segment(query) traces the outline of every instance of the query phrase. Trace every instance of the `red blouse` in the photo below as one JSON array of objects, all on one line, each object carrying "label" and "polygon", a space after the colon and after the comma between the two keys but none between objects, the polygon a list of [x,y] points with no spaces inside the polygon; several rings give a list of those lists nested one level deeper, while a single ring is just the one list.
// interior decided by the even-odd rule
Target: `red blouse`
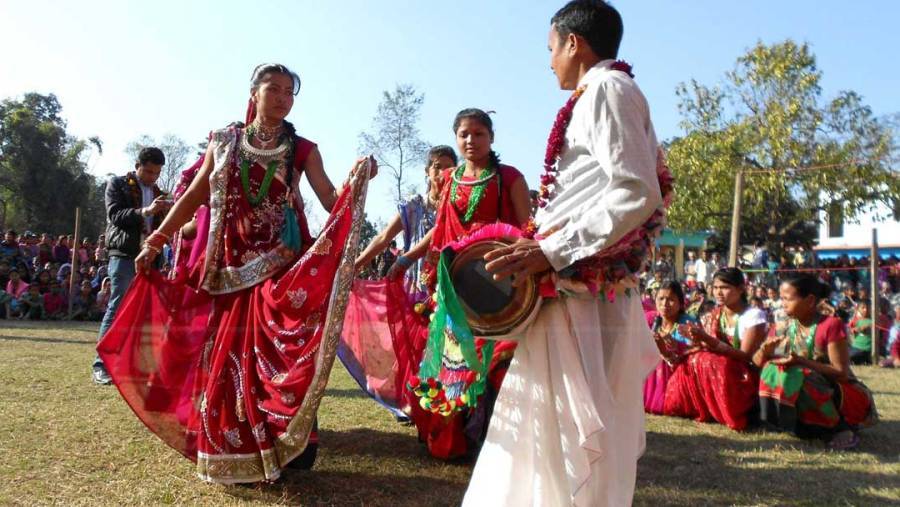
[{"label": "red blouse", "polygon": [[846,327],[841,319],[833,316],[826,316],[816,325],[815,342],[815,348],[826,352],[829,344],[847,340]]},{"label": "red blouse", "polygon": [[[518,222],[513,204],[511,190],[513,185],[524,176],[514,167],[501,164],[496,176],[487,183],[482,197],[469,222],[463,223],[473,186],[458,184],[454,196],[449,195],[453,185],[453,173],[456,168],[443,171],[443,186],[434,229],[428,253],[425,258],[424,272],[429,286],[433,289],[435,280],[434,271],[442,249],[449,244],[471,234],[486,225],[501,222],[521,228],[526,224]],[[462,181],[474,181],[476,178],[463,178]]]},{"label": "red blouse", "polygon": [[[281,234],[284,223],[284,198],[286,194],[286,170],[282,168],[278,170],[270,185],[267,196],[255,207],[251,205],[242,186],[239,156],[236,163],[231,164],[226,197],[227,203],[226,219],[224,223],[224,266],[240,267],[264,254],[273,250],[281,244]],[[303,137],[297,139],[295,151],[293,184],[297,184],[305,166],[306,159],[316,145]],[[252,195],[258,193],[266,172],[266,168],[255,162],[249,166],[249,185]],[[299,203],[295,199],[294,206],[301,229],[301,236],[304,250],[312,244],[312,238],[310,234]]]}]

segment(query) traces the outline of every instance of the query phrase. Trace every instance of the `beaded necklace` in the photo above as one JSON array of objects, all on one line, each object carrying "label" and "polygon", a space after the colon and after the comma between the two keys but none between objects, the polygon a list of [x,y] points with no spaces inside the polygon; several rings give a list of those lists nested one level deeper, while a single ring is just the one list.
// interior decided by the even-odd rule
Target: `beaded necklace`
[{"label": "beaded necklace", "polygon": [[788,351],[792,351],[796,348],[798,354],[808,358],[813,359],[815,355],[815,336],[820,317],[816,316],[814,323],[808,328],[805,337],[801,330],[800,322],[795,319],[792,321],[788,331],[789,340],[787,345]]},{"label": "beaded necklace", "polygon": [[[289,144],[283,143],[274,149],[261,149],[253,147],[249,140],[253,133],[249,132],[242,138],[241,147],[240,178],[245,197],[253,208],[261,204],[268,194],[270,187],[279,166],[280,157],[287,151]],[[250,187],[249,171],[251,164],[251,159],[257,159],[261,164],[266,162],[266,171],[257,193],[253,193]]]},{"label": "beaded necklace", "polygon": [[464,162],[452,175],[452,181],[450,193],[452,201],[455,202],[458,198],[458,185],[461,184],[473,187],[468,200],[466,211],[462,219],[463,223],[469,222],[473,216],[484,195],[488,182],[495,176],[496,172],[492,174],[492,168],[488,167],[482,170],[477,180],[470,182],[464,182],[460,179],[464,173],[466,166]]},{"label": "beaded necklace", "polygon": [[724,308],[720,315],[719,322],[719,328],[722,333],[727,336],[730,336],[732,340],[731,346],[735,349],[740,349],[741,345],[741,339],[739,333],[739,322],[740,316],[736,313],[733,327],[729,326],[728,318],[725,313]]}]

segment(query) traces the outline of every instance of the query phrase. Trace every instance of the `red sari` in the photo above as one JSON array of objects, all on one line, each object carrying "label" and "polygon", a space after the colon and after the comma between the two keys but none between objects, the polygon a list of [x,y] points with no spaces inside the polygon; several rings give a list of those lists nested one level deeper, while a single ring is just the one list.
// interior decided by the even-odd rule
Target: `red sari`
[{"label": "red sari", "polygon": [[[734,430],[744,430],[748,423],[748,413],[756,406],[759,376],[757,369],[748,363],[709,351],[698,351],[692,353],[682,362],[677,365],[667,383],[663,411],[663,415],[692,418],[700,422],[716,421]],[[740,339],[720,327],[722,309],[720,305],[703,318],[703,326],[707,333],[737,348],[740,344]]]},{"label": "red sari", "polygon": [[[455,195],[451,196],[453,169],[446,171],[443,176],[444,186],[430,246],[423,268],[430,291],[434,291],[436,265],[442,249],[447,245],[473,233],[485,225],[501,222],[520,228],[524,226],[516,218],[511,196],[511,189],[514,183],[524,176],[512,166],[500,165],[496,175],[486,185],[483,195],[469,221],[463,221],[474,186],[458,184]],[[515,342],[496,340],[493,359],[489,368],[488,388],[474,409],[444,416],[421,409],[416,397],[403,383],[404,406],[409,407],[411,418],[416,426],[421,440],[426,443],[431,454],[444,460],[462,456],[478,448],[485,435],[496,395],[499,390],[515,348]],[[408,380],[417,374],[428,334],[428,321],[408,310],[391,325],[396,329],[402,327],[402,331],[393,333],[401,339],[395,345],[401,366]],[[485,340],[476,337],[476,349],[480,352]],[[474,179],[462,178],[464,182]]]},{"label": "red sari", "polygon": [[[366,187],[365,178],[352,179],[336,204],[319,237],[314,242],[307,229],[300,199],[286,188],[286,167],[282,161],[269,189],[256,206],[251,205],[241,180],[240,130],[231,128],[215,132],[211,140],[216,162],[210,178],[209,238],[194,268],[167,281],[157,273],[136,277],[119,310],[115,321],[97,348],[120,392],[139,418],[160,438],[197,464],[197,474],[205,480],[222,484],[278,479],[281,469],[305,450],[336,352],[349,287],[352,282]],[[285,246],[280,239],[287,212],[296,213],[303,244],[298,252]],[[313,144],[301,138],[295,143],[294,177],[298,177]],[[255,161],[248,169],[250,195],[259,193],[266,169]],[[285,207],[286,199],[292,199],[293,209]]]}]

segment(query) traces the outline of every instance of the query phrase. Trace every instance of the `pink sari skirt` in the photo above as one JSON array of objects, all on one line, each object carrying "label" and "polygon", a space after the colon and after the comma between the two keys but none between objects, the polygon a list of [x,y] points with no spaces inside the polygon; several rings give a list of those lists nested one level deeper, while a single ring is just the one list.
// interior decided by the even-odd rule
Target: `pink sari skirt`
[{"label": "pink sari skirt", "polygon": [[669,365],[666,361],[660,360],[656,367],[648,376],[645,381],[643,391],[645,412],[659,415],[663,414],[664,408],[666,388],[673,371],[673,367]]}]

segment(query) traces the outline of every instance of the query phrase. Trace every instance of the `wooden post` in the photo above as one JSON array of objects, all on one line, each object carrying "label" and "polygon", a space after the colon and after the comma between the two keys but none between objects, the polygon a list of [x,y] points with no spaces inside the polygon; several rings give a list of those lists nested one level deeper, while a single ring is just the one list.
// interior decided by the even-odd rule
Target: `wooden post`
[{"label": "wooden post", "polygon": [[729,267],[737,267],[738,263],[740,231],[741,224],[742,198],[744,180],[744,176],[742,168],[738,168],[735,178],[734,200],[730,242],[730,246],[728,263]]},{"label": "wooden post", "polygon": [[872,239],[870,255],[870,296],[871,300],[870,305],[870,317],[872,321],[871,331],[872,355],[872,365],[878,365],[881,330],[878,327],[880,299],[878,279],[879,255],[877,233],[877,228],[872,228]]},{"label": "wooden post", "polygon": [[685,239],[681,238],[675,251],[675,274],[677,280],[684,280],[685,275],[684,268],[684,240]]},{"label": "wooden post", "polygon": [[75,294],[74,279],[74,273],[78,271],[79,265],[78,245],[80,241],[80,224],[81,214],[80,207],[76,207],[75,224],[74,243],[71,248],[72,256],[71,268],[68,293],[68,314],[71,318],[73,307],[73,295]]}]

